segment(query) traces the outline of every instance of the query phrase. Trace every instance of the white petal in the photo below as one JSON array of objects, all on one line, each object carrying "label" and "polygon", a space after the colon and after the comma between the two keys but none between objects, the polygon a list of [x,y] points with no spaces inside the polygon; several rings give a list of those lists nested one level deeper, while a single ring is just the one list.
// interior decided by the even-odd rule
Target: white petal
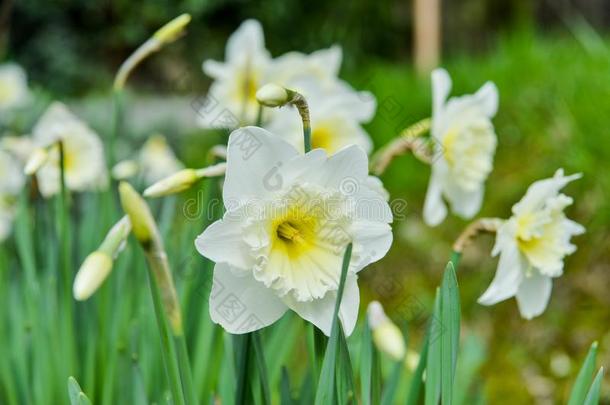
[{"label": "white petal", "polygon": [[446,186],[445,194],[453,212],[461,217],[465,219],[472,219],[479,211],[483,201],[484,189],[482,186],[472,191],[468,191],[461,189],[457,183],[451,182]]},{"label": "white petal", "polygon": [[426,224],[430,226],[435,226],[441,223],[445,218],[447,214],[447,209],[445,204],[442,199],[442,186],[441,175],[437,173],[437,171],[433,166],[433,169],[424,204],[423,217]]},{"label": "white petal", "polygon": [[205,229],[203,233],[199,235],[195,241],[195,245],[197,250],[200,254],[217,263],[226,263],[243,270],[249,269],[254,263],[250,251],[249,246],[245,243],[243,235],[244,231],[241,225],[244,214],[243,210],[227,212],[222,220],[218,220]]},{"label": "white petal", "polygon": [[313,62],[326,70],[329,77],[334,77],[338,76],[342,61],[342,48],[338,45],[334,45],[326,49],[322,49],[314,52],[309,55]]},{"label": "white petal", "polygon": [[240,334],[258,330],[275,322],[284,314],[287,309],[286,305],[273,292],[257,281],[250,275],[237,276],[227,264],[217,264],[214,269],[213,287],[210,295],[209,306],[210,315],[213,322],[220,324],[228,333]]},{"label": "white petal", "polygon": [[494,279],[491,284],[482,296],[477,301],[483,305],[492,305],[509,298],[516,294],[523,279],[524,271],[521,255],[515,242],[505,245],[501,253],[497,270]]},{"label": "white petal", "polygon": [[296,149],[279,137],[261,128],[250,126],[233,131],[229,138],[227,155],[227,169],[223,192],[223,199],[226,206],[238,203],[245,203],[253,199],[268,198],[271,193],[280,189],[284,182],[282,175],[285,166],[290,159],[298,155]]},{"label": "white petal", "polygon": [[557,195],[560,190],[573,180],[579,179],[583,175],[579,174],[575,174],[568,176],[564,175],[563,169],[558,169],[552,178],[545,179],[537,181],[531,184],[523,198],[518,203],[513,206],[512,211],[514,214],[518,215],[522,213],[529,212],[542,208],[546,200]]},{"label": "white petal", "polygon": [[349,194],[353,190],[357,190],[366,185],[368,174],[368,158],[363,149],[355,145],[350,145],[340,150],[336,153],[328,158],[324,164],[312,169],[307,178],[308,181],[330,188],[336,188]]},{"label": "white petal", "polygon": [[526,319],[531,319],[543,313],[547,306],[549,301],[552,289],[552,279],[537,272],[534,272],[533,274],[523,279],[523,280],[516,296],[519,309],[522,317]]},{"label": "white petal", "polygon": [[237,30],[232,34],[227,43],[227,49],[226,60],[235,60],[254,52],[262,52],[266,53],[264,39],[263,29],[259,21],[250,19],[243,22]]},{"label": "white petal", "polygon": [[[289,295],[284,297],[286,304],[300,316],[306,320],[312,323],[322,331],[326,336],[330,336],[333,316],[336,299],[336,292],[329,292],[321,299],[304,302],[299,302],[295,300]],[[353,332],[357,319],[360,299],[356,275],[348,274],[347,277],[339,315],[346,336],[348,336]]]},{"label": "white petal", "polygon": [[228,72],[223,63],[213,60],[206,60],[203,64],[203,70],[205,74],[212,78],[216,80],[220,80],[224,79]]},{"label": "white petal", "polygon": [[446,100],[450,92],[452,84],[451,79],[449,75],[445,69],[440,68],[434,70],[431,75],[432,84],[433,102],[433,115],[435,115],[441,111]]},{"label": "white petal", "polygon": [[353,259],[351,264],[355,267],[354,271],[359,271],[369,264],[377,261],[384,257],[391,246],[393,240],[393,236],[391,228],[387,223],[367,221],[357,221],[350,227],[350,232],[353,236],[354,250]]},{"label": "white petal", "polygon": [[492,118],[496,114],[498,107],[498,90],[496,86],[493,82],[487,82],[473,95],[474,99],[479,106],[480,110],[489,118]]}]

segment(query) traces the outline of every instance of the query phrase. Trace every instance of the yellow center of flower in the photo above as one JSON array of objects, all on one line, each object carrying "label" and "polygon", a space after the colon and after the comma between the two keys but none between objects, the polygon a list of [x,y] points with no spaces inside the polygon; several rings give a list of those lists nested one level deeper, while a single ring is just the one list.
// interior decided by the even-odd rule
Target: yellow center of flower
[{"label": "yellow center of flower", "polygon": [[459,131],[455,128],[450,128],[446,133],[442,140],[442,142],[444,157],[447,162],[449,166],[454,166],[455,158],[455,144],[459,134]]},{"label": "yellow center of flower", "polygon": [[342,205],[341,194],[327,195],[305,185],[289,193],[279,205],[270,207],[269,216],[265,222],[269,242],[265,257],[255,269],[256,278],[283,294],[290,293],[299,301],[322,298],[326,292],[337,288],[340,274],[343,254],[352,237],[347,233],[351,221]]},{"label": "yellow center of flower", "polygon": [[326,126],[318,126],[313,128],[311,140],[312,148],[313,149],[321,148],[329,152],[333,152],[332,147],[332,131]]}]

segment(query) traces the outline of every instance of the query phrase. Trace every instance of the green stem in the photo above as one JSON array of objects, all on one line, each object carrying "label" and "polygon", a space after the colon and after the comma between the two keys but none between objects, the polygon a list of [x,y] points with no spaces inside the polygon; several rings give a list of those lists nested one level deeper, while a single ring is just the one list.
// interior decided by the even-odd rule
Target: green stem
[{"label": "green stem", "polygon": [[260,334],[258,331],[252,333],[253,346],[258,370],[259,377],[263,400],[264,405],[271,405],[271,397],[269,385],[266,361],[265,360],[263,347]]},{"label": "green stem", "polygon": [[175,405],[185,405],[185,401],[183,393],[180,375],[180,368],[177,359],[175,347],[172,343],[168,322],[166,318],[158,286],[154,275],[151,269],[148,273],[149,284],[156,318],[161,340],[162,355],[169,381],[170,388]]},{"label": "green stem", "polygon": [[304,142],[304,147],[305,153],[309,152],[312,148],[311,141],[311,128],[309,125],[305,126],[305,124],[303,128]]},{"label": "green stem", "polygon": [[107,158],[108,167],[112,168],[117,163],[116,154],[116,149],[115,144],[121,130],[123,114],[123,93],[122,89],[114,89],[112,96],[113,111],[112,124],[112,129],[108,139]]},{"label": "green stem", "polygon": [[249,386],[249,360],[251,348],[251,343],[252,337],[250,332],[242,335],[236,335],[233,337],[236,348],[237,356],[237,367],[236,371],[237,375],[237,387],[235,399],[235,404],[238,405],[249,403],[246,399],[249,392],[251,392]]},{"label": "green stem", "polygon": [[177,335],[174,335],[174,342],[177,348],[180,373],[182,379],[185,396],[187,404],[194,405],[198,403],[194,387],[191,368],[186,341],[184,334]]}]

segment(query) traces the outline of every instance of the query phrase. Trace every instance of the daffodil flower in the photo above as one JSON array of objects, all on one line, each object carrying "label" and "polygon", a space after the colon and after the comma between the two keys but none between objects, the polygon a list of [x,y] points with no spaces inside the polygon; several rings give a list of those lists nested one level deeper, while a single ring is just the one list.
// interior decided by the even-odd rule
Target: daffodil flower
[{"label": "daffodil flower", "polygon": [[[259,106],[256,97],[256,90],[269,81],[271,54],[265,49],[263,29],[257,20],[247,20],[232,34],[227,43],[225,54],[225,63],[211,60],[204,61],[203,69],[206,74],[215,80],[209,91],[215,102],[221,103],[223,107],[213,113],[199,113],[200,124],[205,127],[223,126],[234,118],[242,122],[251,124],[255,123]],[[229,117],[219,117],[220,111],[225,108]],[[237,121],[232,126],[237,126]]]},{"label": "daffodil flower", "polygon": [[229,138],[227,166],[223,195],[226,212],[222,220],[215,222],[198,237],[195,243],[199,252],[216,263],[210,300],[210,318],[231,333],[244,333],[259,329],[276,321],[290,308],[329,335],[344,252],[349,242],[353,243],[353,251],[339,315],[346,333],[351,334],[356,321],[359,303],[357,273],[369,264],[383,258],[392,243],[391,227],[392,213],[385,199],[369,187],[367,154],[359,147],[351,145],[330,156],[322,149],[315,149],[303,155],[279,136],[257,127],[245,127],[233,132]]},{"label": "daffodil flower", "polygon": [[184,166],[177,158],[173,151],[168,144],[166,138],[161,135],[157,134],[150,137],[143,146],[139,154],[138,162],[139,170],[147,185],[151,185],[181,170]]},{"label": "daffodil flower", "polygon": [[19,65],[12,63],[0,64],[0,112],[7,111],[16,108],[23,107],[30,99],[30,94],[27,83],[27,77],[25,72]]},{"label": "daffodil flower", "polygon": [[45,197],[49,197],[58,193],[61,187],[60,181],[61,175],[60,148],[58,143],[62,143],[64,155],[64,166],[66,187],[71,190],[76,191],[98,190],[107,186],[108,178],[102,142],[97,134],[82,121],[68,110],[64,104],[55,101],[49,107],[34,127],[32,135],[35,143],[39,147],[47,149],[48,155],[46,162],[37,172],[38,183],[41,194]]},{"label": "daffodil flower", "polygon": [[6,151],[0,149],[0,173],[3,173],[0,177],[0,242],[4,241],[10,234],[14,217],[16,213],[16,206],[17,198],[24,184],[25,179],[19,161]]},{"label": "daffodil flower", "polygon": [[[298,80],[293,83],[292,88],[302,94],[308,102],[312,129],[311,136],[312,148],[322,148],[331,154],[350,144],[354,144],[363,148],[368,153],[372,150],[372,144],[370,137],[360,125],[373,119],[376,107],[375,98],[368,92],[356,92],[351,89],[339,88],[332,90],[325,89],[322,81],[310,78]],[[271,132],[281,134],[294,146],[303,151],[302,129],[299,121],[294,119],[294,112],[289,108],[282,108],[274,112],[264,127]]]},{"label": "daffodil flower", "polygon": [[437,69],[432,74],[433,108],[431,133],[435,151],[435,158],[432,163],[432,172],[424,207],[424,220],[428,225],[435,226],[442,222],[448,214],[444,199],[448,202],[453,212],[466,219],[472,218],[481,208],[484,192],[484,184],[492,168],[497,140],[491,120],[496,113],[498,105],[498,92],[496,86],[489,81],[474,94],[447,100],[451,87],[451,79],[445,70]]},{"label": "daffodil flower", "polygon": [[527,319],[540,315],[546,308],[552,291],[552,279],[562,275],[565,257],[576,251],[576,246],[570,243],[572,236],[582,234],[585,230],[581,225],[567,218],[564,213],[564,209],[573,203],[573,199],[559,192],[568,183],[581,177],[578,173],[566,177],[561,169],[551,178],[534,182],[528,189],[523,199],[512,207],[513,216],[499,227],[492,255],[500,255],[498,267],[495,277],[488,289],[479,299],[480,304],[491,305],[509,298],[515,296],[522,316]]}]

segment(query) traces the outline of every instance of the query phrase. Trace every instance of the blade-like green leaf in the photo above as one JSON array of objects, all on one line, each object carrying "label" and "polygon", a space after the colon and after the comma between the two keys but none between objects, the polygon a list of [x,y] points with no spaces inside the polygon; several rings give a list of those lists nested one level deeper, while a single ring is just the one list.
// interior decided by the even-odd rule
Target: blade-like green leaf
[{"label": "blade-like green leaf", "polygon": [[346,280],[347,272],[351,258],[352,245],[351,243],[347,246],[343,260],[341,275],[334,312],[330,338],[328,342],[317,387],[315,405],[321,405],[330,404],[335,402],[335,381],[336,363],[338,355],[338,350],[340,339],[338,334],[342,333],[339,323],[339,311]]},{"label": "blade-like green leaf", "polygon": [[399,382],[404,370],[404,361],[400,360],[395,363],[390,377],[386,383],[383,393],[381,401],[381,405],[390,405],[395,403],[395,397]]},{"label": "blade-like green leaf", "polygon": [[600,396],[601,386],[604,374],[604,369],[605,368],[601,367],[597,374],[585,399],[582,405],[598,405]]},{"label": "blade-like green leaf", "polygon": [[91,405],[91,402],[87,396],[85,395],[80,386],[74,377],[68,377],[68,391],[71,405]]},{"label": "blade-like green leaf", "polygon": [[429,349],[429,336],[430,330],[429,327],[423,339],[422,348],[420,354],[420,358],[417,367],[412,376],[408,395],[406,405],[414,405],[419,404],[419,399],[423,382],[423,374],[426,367]]},{"label": "blade-like green leaf", "polygon": [[380,400],[379,396],[380,392],[381,379],[380,372],[379,355],[372,341],[372,333],[367,319],[365,323],[362,337],[361,346],[360,375],[361,387],[361,400],[364,405],[369,405],[378,404]]},{"label": "blade-like green leaf", "polygon": [[429,325],[428,347],[426,367],[425,396],[425,405],[437,405],[440,399],[441,385],[441,345],[442,325],[440,319],[441,312],[440,309],[440,290],[437,289],[433,313]]},{"label": "blade-like green leaf", "polygon": [[252,341],[253,339],[253,345],[259,376],[262,393],[263,403],[270,405],[271,401],[269,382],[264,354],[260,334],[260,332],[253,332]]},{"label": "blade-like green leaf", "polygon": [[457,280],[453,265],[450,261],[446,267],[440,291],[441,333],[440,337],[441,349],[441,396],[443,405],[451,405],[453,397],[453,386],[459,348],[460,326],[460,301]]},{"label": "blade-like green leaf", "polygon": [[339,341],[337,377],[337,398],[339,403],[342,404],[353,402],[355,395],[355,388],[353,378],[353,372],[346,339],[341,325],[339,322],[339,327],[340,331],[339,336]]},{"label": "blade-like green leaf", "polygon": [[568,405],[581,405],[585,399],[592,380],[595,367],[598,345],[595,341],[591,346],[586,358],[580,370],[573,388],[572,389],[568,403]]},{"label": "blade-like green leaf", "polygon": [[291,392],[290,381],[288,373],[286,367],[282,367],[281,372],[281,385],[280,389],[281,405],[293,405],[293,400]]}]

